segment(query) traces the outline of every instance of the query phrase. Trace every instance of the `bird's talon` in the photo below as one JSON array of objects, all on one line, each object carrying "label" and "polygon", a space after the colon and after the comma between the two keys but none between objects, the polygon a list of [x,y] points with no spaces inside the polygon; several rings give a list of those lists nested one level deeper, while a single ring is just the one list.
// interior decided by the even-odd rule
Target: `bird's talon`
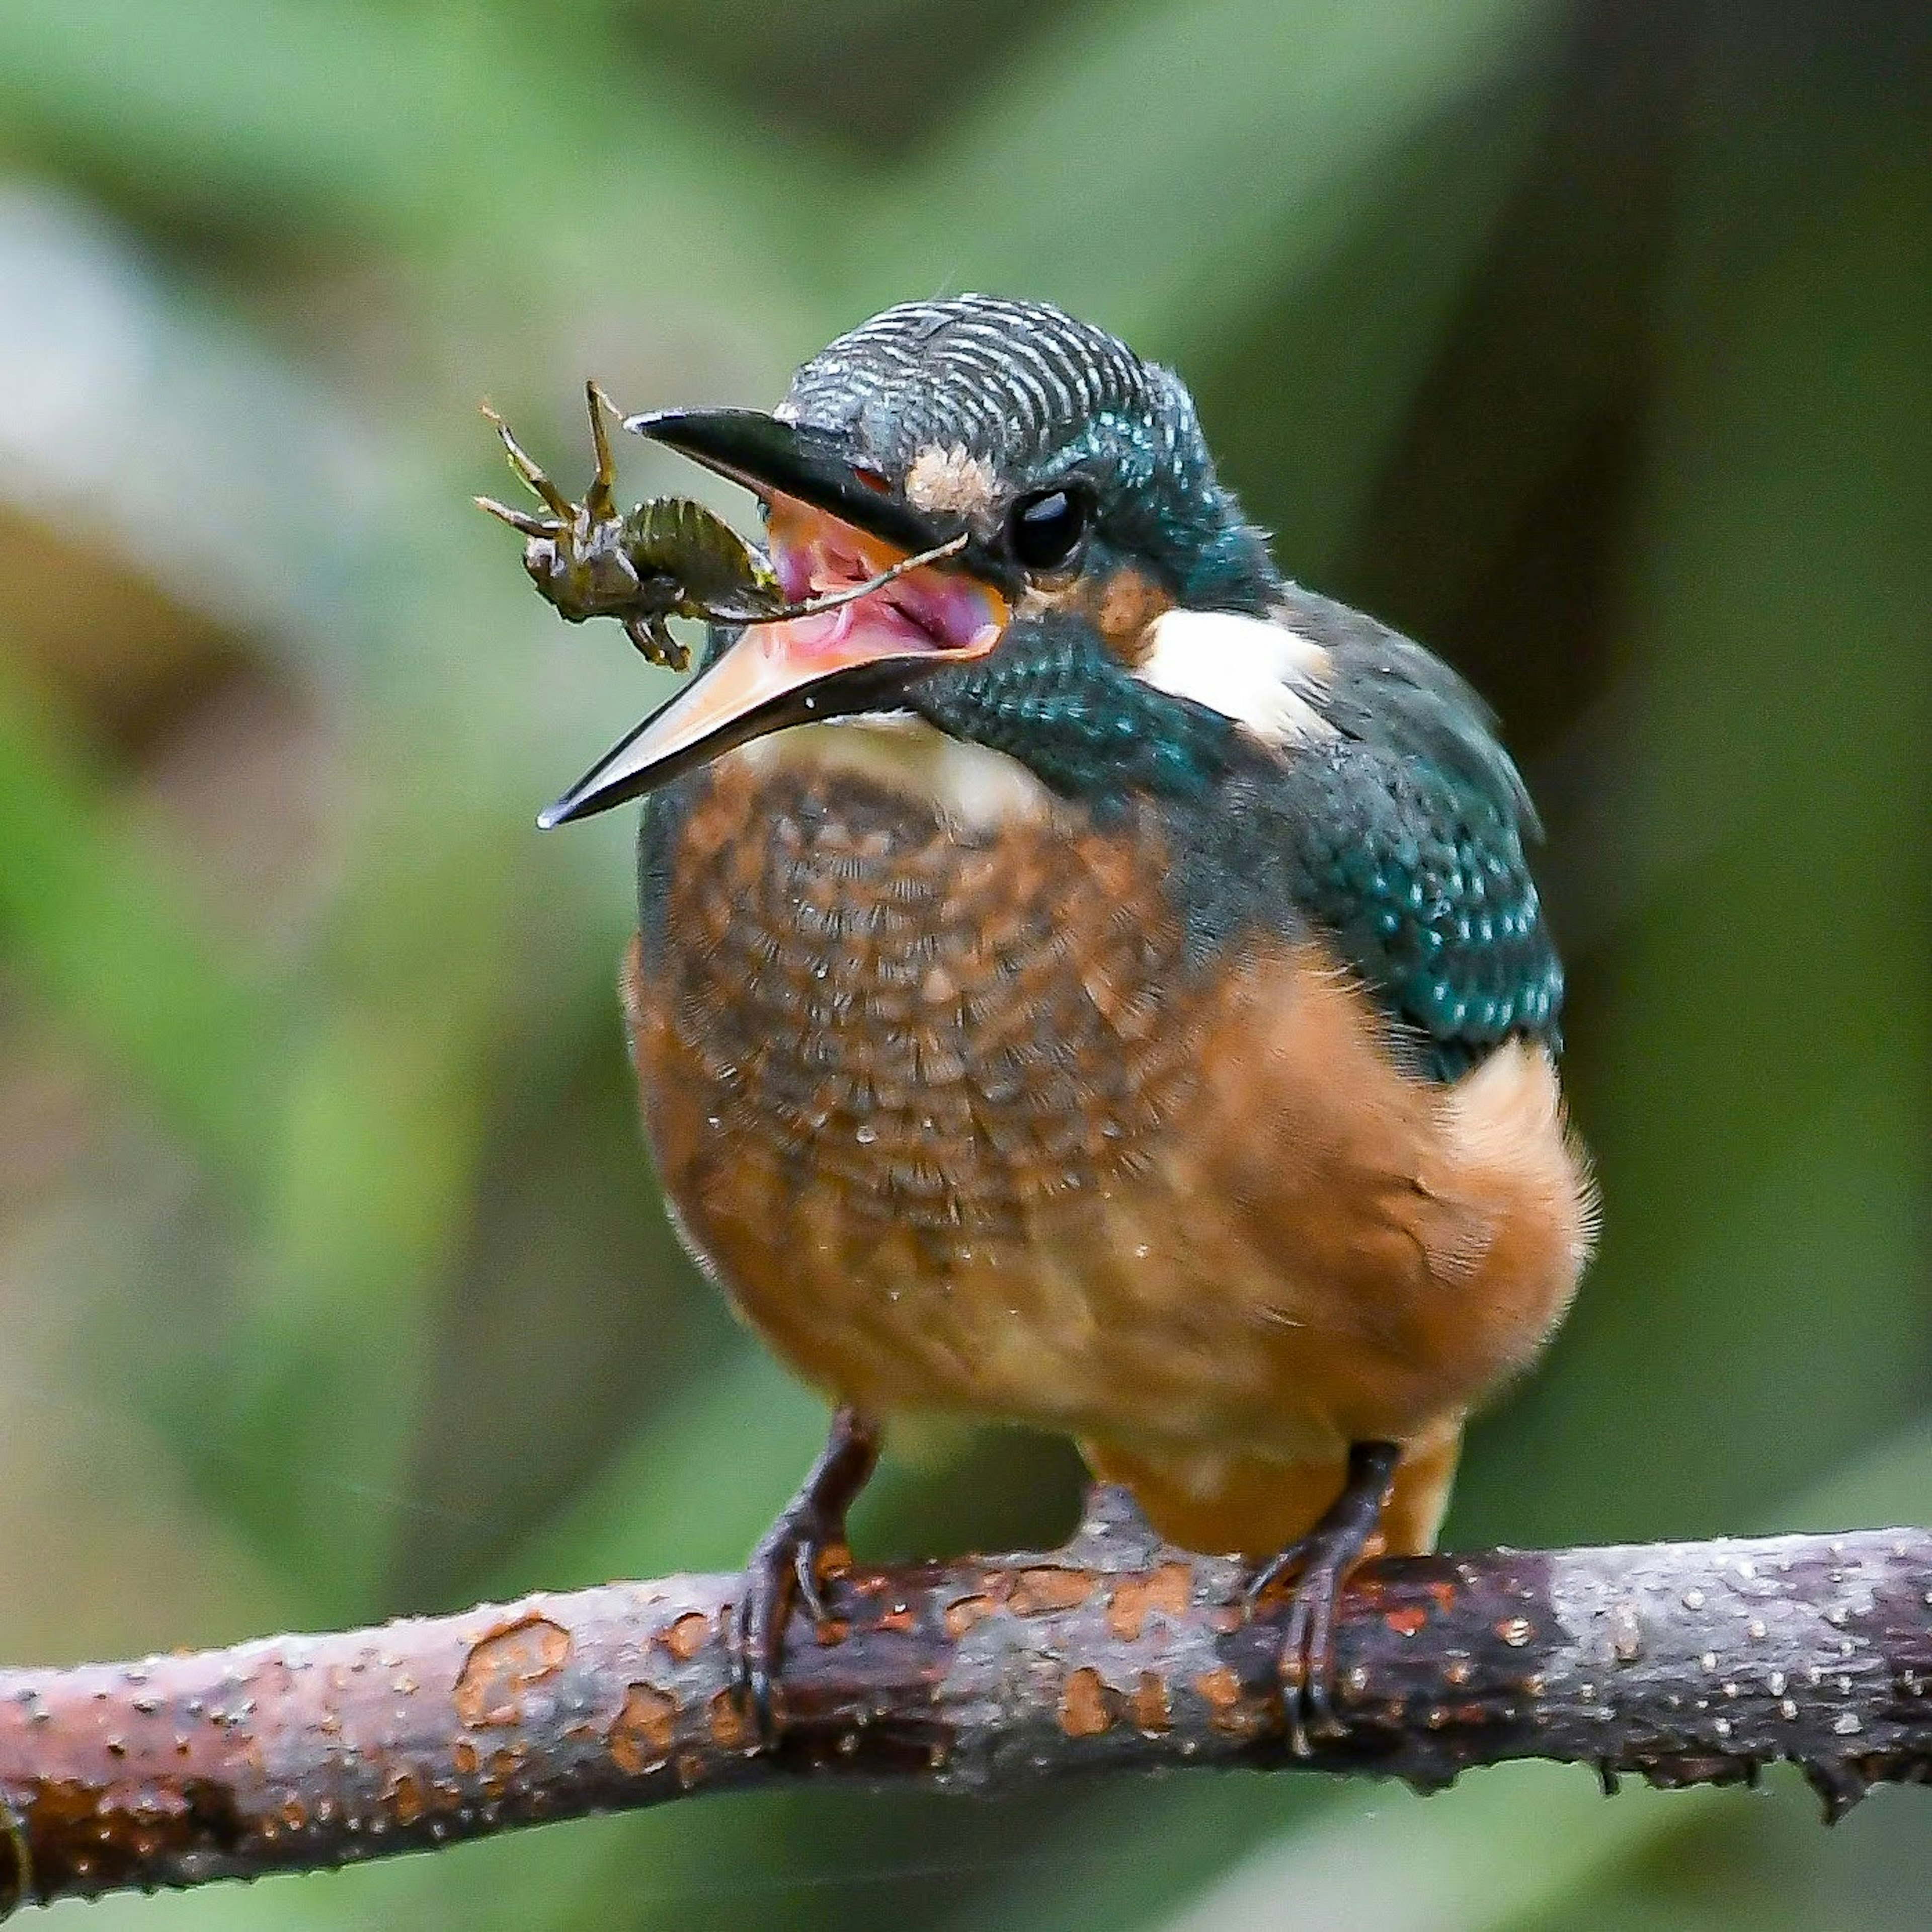
[{"label": "bird's talon", "polygon": [[798,1600],[816,1627],[824,1625],[830,1618],[820,1575],[820,1564],[832,1540],[801,1538],[795,1547],[793,1561]]},{"label": "bird's talon", "polygon": [[732,1629],[734,1683],[748,1702],[761,1745],[768,1749],[776,1746],[783,1730],[776,1708],[776,1694],[782,1685],[785,1631],[794,1606],[802,1605],[818,1624],[828,1616],[818,1570],[826,1551],[844,1546],[846,1513],[877,1463],[878,1441],[874,1427],[848,1408],[837,1412],[826,1448],[799,1491],[752,1552],[745,1573],[742,1602]]},{"label": "bird's talon", "polygon": [[1258,1566],[1246,1585],[1244,1599],[1250,1613],[1256,1611],[1267,1592],[1283,1578],[1308,1563],[1314,1554],[1310,1538],[1302,1537]]},{"label": "bird's talon", "polygon": [[1343,1490],[1310,1532],[1258,1567],[1246,1586],[1246,1602],[1252,1616],[1267,1590],[1292,1572],[1284,1632],[1276,1666],[1282,1699],[1284,1729],[1289,1749],[1298,1759],[1313,1756],[1316,1741],[1331,1742],[1346,1736],[1348,1726],[1336,1710],[1334,1637],[1336,1613],[1343,1586],[1373,1539],[1400,1451],[1393,1443],[1369,1442],[1352,1445]]},{"label": "bird's talon", "polygon": [[775,1695],[781,1679],[786,1629],[794,1606],[803,1608],[816,1626],[826,1622],[828,1613],[818,1572],[823,1552],[844,1540],[843,1520],[834,1525],[796,1505],[787,1510],[754,1552],[746,1568],[743,1605],[734,1629],[734,1684],[749,1704],[761,1743],[768,1748],[776,1744],[782,1727],[775,1707]]}]

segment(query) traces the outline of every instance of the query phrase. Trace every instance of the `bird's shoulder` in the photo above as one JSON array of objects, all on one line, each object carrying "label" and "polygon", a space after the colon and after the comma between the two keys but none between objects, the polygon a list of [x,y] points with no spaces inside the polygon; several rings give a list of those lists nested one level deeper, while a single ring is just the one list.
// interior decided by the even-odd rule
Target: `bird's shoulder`
[{"label": "bird's shoulder", "polygon": [[1199,942],[1210,946],[1256,925],[1314,928],[1393,1018],[1418,1039],[1429,1072],[1452,1079],[1513,1036],[1555,1045],[1564,979],[1526,855],[1541,830],[1529,797],[1480,698],[1453,670],[1416,642],[1350,608],[1291,585],[1271,618],[1321,650],[1325,661],[1318,708],[1327,728],[1298,742],[1287,758],[1246,760],[1227,775],[1212,812],[1195,815],[1176,881]]}]

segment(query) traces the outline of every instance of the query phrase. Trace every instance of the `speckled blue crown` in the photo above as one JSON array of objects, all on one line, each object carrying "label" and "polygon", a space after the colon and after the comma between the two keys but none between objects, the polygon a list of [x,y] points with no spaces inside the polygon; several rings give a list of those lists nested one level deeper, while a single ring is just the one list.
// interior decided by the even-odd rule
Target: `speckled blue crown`
[{"label": "speckled blue crown", "polygon": [[1190,394],[1171,370],[1140,357],[1113,335],[1047,304],[969,294],[891,307],[838,339],[799,369],[782,412],[795,420],[850,437],[859,457],[894,479],[904,476],[922,449],[962,448],[988,464],[1007,496],[1082,479],[1102,503],[1105,534],[1118,546],[1168,572],[1177,590],[1201,608],[1259,608],[1275,582],[1262,536],[1245,524],[1235,498],[1218,482]]},{"label": "speckled blue crown", "polygon": [[1016,483],[1031,479],[1044,464],[1060,472],[1102,458],[1114,482],[1142,488],[1163,470],[1200,475],[1208,464],[1191,399],[1171,372],[1142,359],[1112,334],[1048,304],[970,294],[891,307],[839,338],[800,368],[787,400],[786,412],[800,421],[850,434],[886,473],[902,473],[922,447],[961,446]]}]

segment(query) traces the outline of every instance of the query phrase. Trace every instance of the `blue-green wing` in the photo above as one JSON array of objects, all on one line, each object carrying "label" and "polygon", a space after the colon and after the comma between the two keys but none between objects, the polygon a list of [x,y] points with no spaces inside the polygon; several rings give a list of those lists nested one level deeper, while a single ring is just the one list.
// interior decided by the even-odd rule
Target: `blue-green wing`
[{"label": "blue-green wing", "polygon": [[1336,674],[1324,710],[1340,735],[1299,750],[1287,778],[1292,892],[1304,914],[1331,935],[1344,959],[1397,1016],[1420,1033],[1432,1072],[1452,1078],[1512,1035],[1556,1043],[1564,977],[1526,856],[1526,842],[1540,837],[1533,808],[1479,698],[1456,675],[1419,646],[1354,612],[1298,592],[1292,621],[1328,649]]}]

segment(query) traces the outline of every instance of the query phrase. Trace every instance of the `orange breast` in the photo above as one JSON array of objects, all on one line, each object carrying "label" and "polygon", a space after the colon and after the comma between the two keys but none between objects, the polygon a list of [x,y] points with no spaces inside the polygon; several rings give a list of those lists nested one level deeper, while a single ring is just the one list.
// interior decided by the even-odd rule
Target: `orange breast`
[{"label": "orange breast", "polygon": [[1060,812],[976,831],[946,822],[934,806],[862,772],[794,760],[776,769],[742,755],[722,762],[677,842],[661,970],[638,992],[650,1125],[668,1164],[675,1150],[699,1165],[665,1173],[686,1212],[733,1214],[746,1192],[768,1189],[786,1216],[831,1202],[863,1243],[914,1230],[942,1258],[967,1238],[1022,1236],[1046,1204],[1089,1196],[1140,1159],[1196,1079],[1188,1028],[1169,992],[1184,976],[1181,934],[1160,893],[1159,853],[1132,832],[1103,836]]},{"label": "orange breast", "polygon": [[686,1239],[746,1316],[810,1380],[876,1414],[924,1409],[1023,1420],[1130,1450],[1142,1466],[1328,1463],[1353,1438],[1449,1439],[1467,1406],[1533,1354],[1569,1296],[1587,1240],[1582,1183],[1544,1056],[1512,1048],[1452,1090],[1401,1072],[1370,1006],[1312,943],[1256,938],[1226,958],[1195,963],[1162,882],[1171,854],[1151,813],[1106,825],[1058,801],[964,828],[915,790],[851,767],[735,754],[699,782],[670,850],[661,934],[632,955],[626,992],[650,1142]]}]

